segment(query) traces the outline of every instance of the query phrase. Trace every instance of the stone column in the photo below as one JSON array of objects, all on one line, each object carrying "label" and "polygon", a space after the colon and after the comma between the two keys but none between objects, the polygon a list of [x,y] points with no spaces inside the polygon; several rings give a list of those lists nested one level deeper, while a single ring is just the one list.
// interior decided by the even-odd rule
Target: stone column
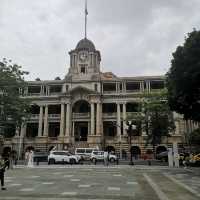
[{"label": "stone column", "polygon": [[71,122],[71,117],[70,119],[71,114],[71,110],[70,103],[67,103],[66,110],[66,129],[65,134],[66,136],[70,136]]},{"label": "stone column", "polygon": [[140,82],[140,92],[144,92],[144,82]]},{"label": "stone column", "polygon": [[101,120],[102,122],[101,116],[101,112],[102,112],[101,108],[101,104],[99,103],[97,103],[97,107],[96,118],[96,135],[101,135]]},{"label": "stone column", "polygon": [[26,136],[26,132],[27,124],[26,123],[22,123],[21,128],[20,134],[20,138],[24,138]]},{"label": "stone column", "polygon": [[126,135],[126,103],[123,103],[123,135]]},{"label": "stone column", "polygon": [[145,89],[148,94],[149,91],[149,86],[148,88],[149,84],[148,81],[145,81],[146,88]]},{"label": "stone column", "polygon": [[40,106],[39,120],[38,133],[38,137],[41,137],[42,136],[42,132],[43,118],[43,106]]},{"label": "stone column", "polygon": [[126,92],[126,82],[124,82],[122,83],[122,87],[123,89],[122,88],[123,92],[127,93]]},{"label": "stone column", "polygon": [[19,137],[20,135],[20,127],[18,126],[16,126],[15,135],[15,137]]},{"label": "stone column", "polygon": [[74,132],[75,126],[75,122],[72,122],[72,135],[74,138]]},{"label": "stone column", "polygon": [[118,82],[115,83],[116,89],[116,93],[120,92],[119,91],[119,89]]},{"label": "stone column", "polygon": [[45,106],[45,110],[44,123],[44,129],[43,136],[47,137],[48,135],[48,125],[49,127],[48,122],[48,105]]},{"label": "stone column", "polygon": [[117,103],[117,136],[120,137],[121,137],[121,117],[120,114],[121,116],[120,109],[120,105],[121,104]]},{"label": "stone column", "polygon": [[103,106],[101,102],[100,107],[100,132],[103,137],[103,115],[102,106]]},{"label": "stone column", "polygon": [[101,135],[101,131],[102,119],[102,108],[101,103],[97,103],[97,107],[96,118],[96,135]]},{"label": "stone column", "polygon": [[148,91],[150,94],[151,88],[150,81],[148,81]]},{"label": "stone column", "polygon": [[90,135],[95,135],[95,123],[94,122],[95,118],[95,114],[94,103],[91,103],[91,128]]},{"label": "stone column", "polygon": [[65,126],[64,128],[65,122],[65,105],[63,102],[61,105],[61,109],[60,124],[60,132],[59,136],[62,137],[64,136],[64,130]]},{"label": "stone column", "polygon": [[66,84],[63,84],[62,87],[62,93],[66,93]]}]

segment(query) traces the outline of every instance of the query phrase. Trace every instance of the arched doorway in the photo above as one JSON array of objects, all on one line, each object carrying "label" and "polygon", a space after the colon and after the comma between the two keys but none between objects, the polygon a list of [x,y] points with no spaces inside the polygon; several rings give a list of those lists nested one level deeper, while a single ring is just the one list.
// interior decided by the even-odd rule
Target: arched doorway
[{"label": "arched doorway", "polygon": [[73,106],[72,111],[74,113],[89,113],[90,111],[90,104],[85,100],[80,100],[76,102],[75,102]]},{"label": "arched doorway", "polygon": [[108,146],[104,149],[110,153],[111,152],[115,152],[115,148],[112,146]]},{"label": "arched doorway", "polygon": [[132,146],[131,148],[131,152],[132,156],[136,159],[138,159],[140,154],[141,154],[141,151],[139,146]]},{"label": "arched doorway", "polygon": [[74,134],[75,140],[76,142],[85,141],[86,143],[87,139],[89,130],[90,114],[90,104],[85,100],[80,100],[76,102],[75,102],[72,108],[74,124]]},{"label": "arched doorway", "polygon": [[4,147],[2,155],[4,157],[8,157],[11,152],[11,147]]},{"label": "arched doorway", "polygon": [[122,149],[122,157],[123,159],[127,159],[127,153],[125,149]]},{"label": "arched doorway", "polygon": [[158,146],[156,149],[156,155],[161,153],[167,151],[167,148],[164,146]]}]

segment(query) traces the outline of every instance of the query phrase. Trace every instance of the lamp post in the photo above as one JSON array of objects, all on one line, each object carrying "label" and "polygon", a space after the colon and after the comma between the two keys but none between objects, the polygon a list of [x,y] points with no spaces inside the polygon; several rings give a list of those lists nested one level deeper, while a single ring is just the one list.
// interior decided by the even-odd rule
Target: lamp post
[{"label": "lamp post", "polygon": [[127,133],[129,138],[130,152],[130,163],[128,164],[133,165],[134,165],[133,159],[132,156],[132,152],[131,148],[132,144],[132,136],[134,135],[133,132],[135,129],[136,131],[136,125],[134,125],[132,121],[127,121]]}]

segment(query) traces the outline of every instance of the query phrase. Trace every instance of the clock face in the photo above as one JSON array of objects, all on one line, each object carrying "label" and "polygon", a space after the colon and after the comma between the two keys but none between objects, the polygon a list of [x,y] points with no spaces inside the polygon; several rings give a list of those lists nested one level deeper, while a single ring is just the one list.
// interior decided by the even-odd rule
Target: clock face
[{"label": "clock face", "polygon": [[88,57],[88,56],[87,52],[81,52],[79,55],[79,59],[82,61],[86,61]]}]

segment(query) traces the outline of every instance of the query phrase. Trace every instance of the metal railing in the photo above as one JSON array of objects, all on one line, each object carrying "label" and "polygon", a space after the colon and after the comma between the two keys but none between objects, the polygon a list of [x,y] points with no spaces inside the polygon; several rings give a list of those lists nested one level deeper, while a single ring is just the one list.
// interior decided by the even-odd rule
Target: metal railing
[{"label": "metal railing", "polygon": [[103,118],[116,118],[117,117],[117,113],[116,112],[114,113],[103,113]]},{"label": "metal railing", "polygon": [[32,119],[38,119],[39,118],[39,114],[33,114],[29,117]]},{"label": "metal railing", "polygon": [[73,118],[89,118],[90,117],[90,113],[73,113]]},{"label": "metal railing", "polygon": [[57,118],[60,118],[62,116],[59,114],[48,114],[48,118],[55,118],[53,119]]}]

